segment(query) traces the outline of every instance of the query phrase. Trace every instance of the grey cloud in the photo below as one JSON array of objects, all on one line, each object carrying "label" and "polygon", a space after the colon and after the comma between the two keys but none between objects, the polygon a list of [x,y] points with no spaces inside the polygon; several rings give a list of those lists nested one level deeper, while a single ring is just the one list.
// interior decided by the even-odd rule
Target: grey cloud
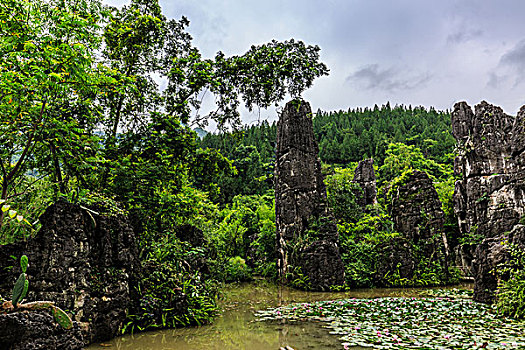
[{"label": "grey cloud", "polygon": [[483,30],[479,29],[473,30],[475,29],[466,29],[462,28],[447,36],[447,43],[450,44],[457,44],[465,42],[481,37],[483,34]]},{"label": "grey cloud", "polygon": [[515,67],[521,71],[525,71],[525,40],[521,40],[517,45],[502,56],[500,62],[501,64]]},{"label": "grey cloud", "polygon": [[411,90],[425,85],[431,79],[431,75],[429,73],[417,74],[401,69],[397,69],[393,67],[387,68],[382,68],[377,64],[372,64],[362,67],[353,73],[346,78],[346,82],[354,82],[369,90],[376,89],[392,92],[397,91]]},{"label": "grey cloud", "polygon": [[502,76],[495,72],[491,72],[490,74],[489,72],[489,79],[487,83],[487,86],[491,88],[496,89],[500,86],[505,78],[506,77]]},{"label": "grey cloud", "polygon": [[[525,39],[517,43],[514,48],[510,50],[503,55],[500,60],[499,66],[507,69],[507,72],[509,72],[516,77],[514,85],[515,86],[522,84],[525,77]],[[489,84],[491,82],[489,79]]]}]

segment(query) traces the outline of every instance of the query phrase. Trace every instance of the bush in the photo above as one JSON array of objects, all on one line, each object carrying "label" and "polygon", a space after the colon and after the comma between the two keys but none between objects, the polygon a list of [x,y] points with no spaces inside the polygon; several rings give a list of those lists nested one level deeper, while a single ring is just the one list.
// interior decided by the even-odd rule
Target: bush
[{"label": "bush", "polygon": [[498,289],[496,305],[499,313],[508,316],[519,319],[525,319],[525,251],[515,246],[510,246],[511,260],[508,265],[499,269],[499,273],[502,274],[508,275],[507,281],[501,280]]},{"label": "bush", "polygon": [[338,225],[342,257],[345,267],[346,284],[350,287],[372,287],[377,284],[376,277],[377,264],[379,256],[379,244],[399,235],[392,231],[392,223],[387,215],[381,212],[364,214],[358,222],[354,223],[346,223]]},{"label": "bush", "polygon": [[251,269],[247,266],[245,260],[238,256],[228,259],[225,270],[224,281],[227,282],[244,281],[248,281],[252,279],[251,273]]},{"label": "bush", "polygon": [[327,189],[327,197],[329,206],[331,207],[334,215],[338,222],[354,222],[358,221],[362,214],[362,209],[358,203],[358,196],[362,196],[363,191],[357,183],[353,182],[354,172],[352,169],[346,169],[334,168],[335,173],[327,176],[325,181]]},{"label": "bush", "polygon": [[[236,196],[231,204],[221,210],[217,210],[214,224],[209,225],[206,230],[211,260],[211,268],[212,274],[222,281],[229,282],[246,280],[251,278],[252,269],[257,274],[271,278],[276,276],[275,232],[275,212],[273,192],[269,191],[266,195]],[[249,269],[244,269],[244,265]],[[243,263],[239,264],[242,259]]]},{"label": "bush", "polygon": [[201,248],[192,248],[189,243],[181,242],[176,238],[170,235],[166,235],[163,240],[151,242],[143,258],[144,272],[137,289],[140,302],[136,309],[128,317],[128,322],[123,328],[123,332],[143,331],[148,329],[171,328],[180,326],[201,325],[210,322],[217,313],[216,299],[218,294],[216,280],[203,278],[201,273],[191,263],[195,256],[204,254]]}]

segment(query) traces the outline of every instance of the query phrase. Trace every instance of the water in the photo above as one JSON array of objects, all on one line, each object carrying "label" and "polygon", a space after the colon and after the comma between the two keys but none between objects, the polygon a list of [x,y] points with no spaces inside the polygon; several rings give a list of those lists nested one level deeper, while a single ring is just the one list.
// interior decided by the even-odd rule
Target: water
[{"label": "water", "polygon": [[119,337],[105,343],[90,345],[89,350],[102,349],[165,350],[271,350],[286,346],[290,346],[296,350],[314,349],[318,350],[339,349],[343,348],[336,336],[330,335],[327,330],[317,323],[309,322],[298,324],[280,324],[255,321],[254,311],[298,302],[308,302],[348,298],[363,298],[412,296],[420,294],[421,289],[360,289],[347,292],[325,293],[300,291],[285,287],[280,287],[261,281],[239,284],[226,286],[223,291],[224,296],[220,304],[222,311],[220,316],[210,325],[198,327],[147,332]]}]

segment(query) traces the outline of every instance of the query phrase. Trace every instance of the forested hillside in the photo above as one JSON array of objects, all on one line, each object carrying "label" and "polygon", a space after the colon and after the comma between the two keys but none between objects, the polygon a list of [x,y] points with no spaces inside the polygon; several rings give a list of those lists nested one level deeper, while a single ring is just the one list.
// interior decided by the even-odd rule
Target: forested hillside
[{"label": "forested hillside", "polygon": [[[402,186],[411,172],[417,170],[427,173],[436,188],[445,216],[445,231],[451,244],[458,245],[457,224],[454,216],[452,195],[454,188],[453,165],[455,141],[451,134],[450,113],[417,107],[396,106],[392,108],[387,104],[381,107],[351,109],[347,111],[331,112],[318,111],[313,117],[313,126],[326,179],[329,203],[338,222],[343,258],[346,267],[347,285],[361,287],[379,285],[417,285],[440,284],[448,280],[448,272],[430,264],[421,262],[419,273],[423,276],[418,280],[404,280],[399,276],[391,276],[388,282],[377,278],[378,260],[382,250],[382,242],[394,242],[399,233],[394,230],[388,204],[392,199],[392,188]],[[269,194],[273,193],[274,183],[275,145],[277,124],[264,121],[260,125],[246,127],[234,133],[207,134],[199,144],[204,150],[216,149],[233,163],[233,171],[217,177],[218,193],[212,200],[223,207],[240,210],[239,204],[266,199],[267,205],[274,205]],[[355,194],[359,192],[353,180],[355,167],[359,161],[373,156],[378,188],[378,204],[364,213]],[[242,215],[240,220],[245,230],[256,232],[249,235],[255,237],[273,237],[258,229]],[[256,260],[257,271],[269,273],[271,260]],[[247,244],[245,249],[237,253],[244,258],[250,260],[250,251]],[[259,242],[255,242],[255,246],[260,250]],[[266,243],[266,252],[271,247]],[[245,241],[251,236],[244,236]]]},{"label": "forested hillside", "polygon": [[[449,111],[437,111],[433,108],[398,106],[391,108],[388,103],[382,107],[350,109],[346,111],[331,112],[317,111],[313,118],[314,131],[319,145],[321,160],[324,164],[346,168],[355,166],[355,162],[372,157],[378,169],[383,166],[387,157],[396,156],[394,172],[402,171],[411,162],[425,163],[431,162],[449,166],[453,164],[453,154],[455,141],[451,134]],[[234,133],[209,133],[201,140],[200,147],[216,149],[232,161],[237,170],[235,174],[222,176],[219,181],[223,196],[218,200],[223,203],[228,202],[237,194],[261,194],[274,187],[271,180],[275,158],[276,122],[263,121],[260,125],[247,126]],[[391,166],[386,166],[380,176],[391,177]]]},{"label": "forested hillside", "polygon": [[450,113],[446,111],[437,111],[433,108],[396,106],[392,109],[388,103],[380,108],[376,105],[373,109],[365,108],[349,109],[348,111],[328,112],[318,111],[314,118],[314,128],[320,148],[320,157],[324,162],[332,164],[342,164],[372,157],[377,164],[382,165],[385,158],[385,153],[390,143],[403,143],[409,145],[413,145],[421,150],[425,156],[440,162],[448,162],[456,142],[450,132]]},{"label": "forested hillside", "polygon": [[[347,164],[371,157],[375,160],[376,164],[382,165],[389,143],[402,143],[419,148],[426,157],[444,163],[450,161],[452,153],[454,149],[455,141],[451,134],[450,115],[449,111],[437,111],[433,108],[398,106],[391,108],[388,103],[382,107],[350,109],[346,111],[328,112],[318,110],[313,119],[314,131],[319,145],[321,161],[328,164]],[[204,136],[201,143],[201,147],[218,149],[231,159],[235,159],[234,153],[239,146],[255,146],[263,162],[267,162],[271,160],[274,154],[273,147],[276,135],[276,124],[264,121],[258,125],[245,127],[236,133],[217,134],[210,133]]]}]

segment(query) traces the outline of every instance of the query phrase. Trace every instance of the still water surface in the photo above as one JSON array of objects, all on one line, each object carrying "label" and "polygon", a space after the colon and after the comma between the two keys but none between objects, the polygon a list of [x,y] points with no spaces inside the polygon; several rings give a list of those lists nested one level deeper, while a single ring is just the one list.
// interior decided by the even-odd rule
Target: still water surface
[{"label": "still water surface", "polygon": [[258,310],[300,302],[308,302],[349,298],[363,298],[416,296],[421,293],[422,289],[362,289],[345,292],[332,292],[326,293],[298,291],[290,288],[277,286],[261,281],[251,283],[235,284],[224,287],[222,300],[220,301],[221,315],[210,325],[189,328],[148,332],[122,336],[105,343],[90,345],[89,350],[102,349],[165,350],[276,350],[287,345],[296,350],[306,350],[313,349],[320,350],[339,349],[343,348],[336,336],[330,335],[328,330],[316,323],[310,322],[299,324],[280,324],[255,321],[254,312]]}]

